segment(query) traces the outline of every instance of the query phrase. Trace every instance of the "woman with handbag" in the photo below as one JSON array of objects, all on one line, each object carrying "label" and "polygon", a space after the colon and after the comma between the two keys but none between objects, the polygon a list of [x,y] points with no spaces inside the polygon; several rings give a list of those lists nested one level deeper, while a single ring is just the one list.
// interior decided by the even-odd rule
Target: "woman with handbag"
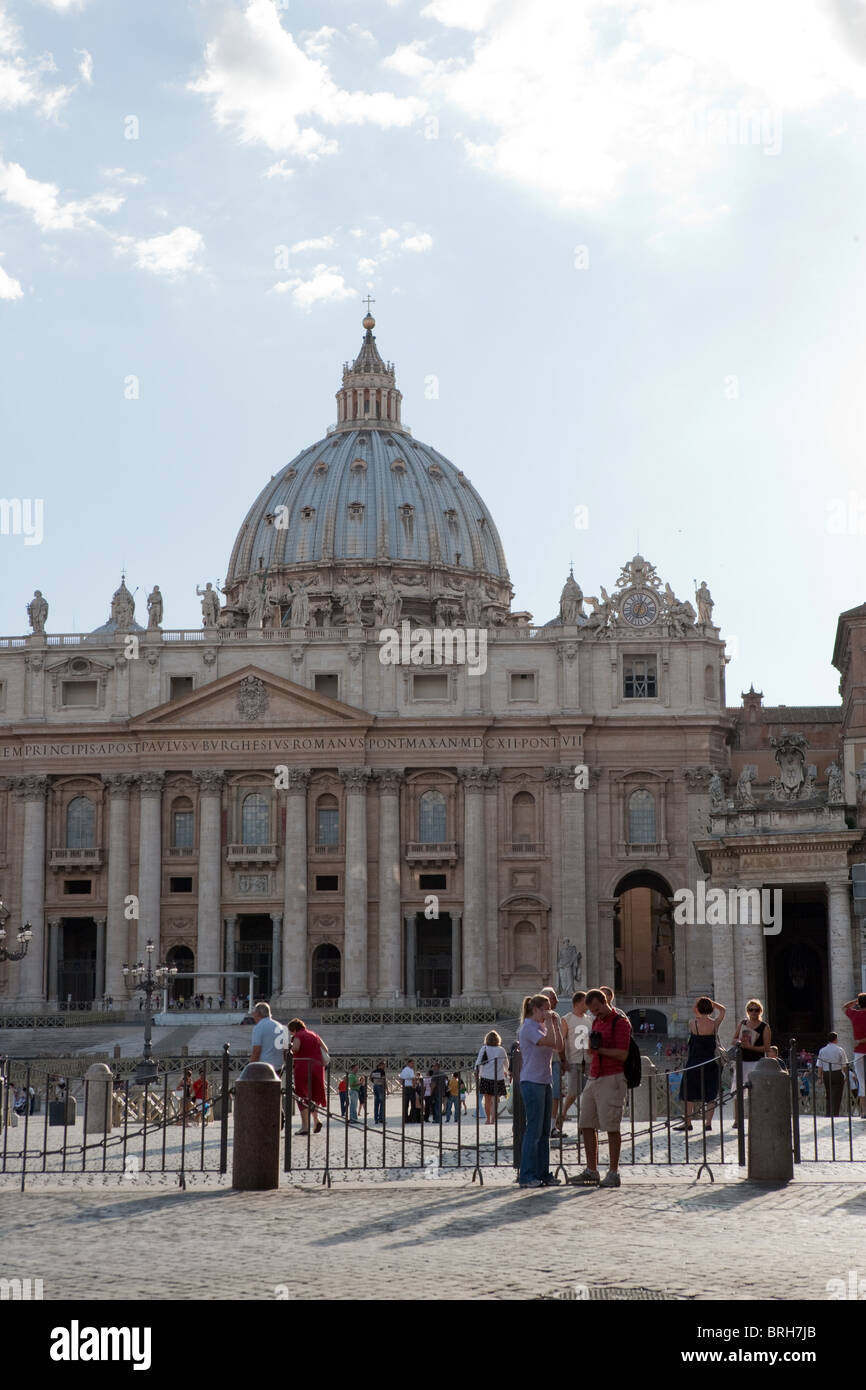
[{"label": "woman with handbag", "polygon": [[479,1093],[483,1100],[486,1125],[494,1125],[494,1114],[500,1099],[506,1095],[506,1081],[509,1077],[507,1053],[501,1045],[501,1037],[494,1029],[487,1034],[476,1059],[475,1067],[479,1080]]},{"label": "woman with handbag", "polygon": [[693,1129],[691,1118],[695,1104],[703,1102],[705,1107],[704,1128],[710,1131],[719,1090],[720,1070],[718,1055],[718,1029],[726,1014],[726,1007],[704,995],[695,1000],[693,1007],[694,1018],[689,1021],[688,1051],[680,1089],[680,1098],[685,1104],[685,1122],[673,1128],[684,1131]]},{"label": "woman with handbag", "polygon": [[290,1021],[288,1029],[292,1039],[291,1046],[293,1057],[293,1082],[294,1096],[298,1103],[301,1119],[299,1134],[309,1133],[311,1115],[314,1121],[314,1132],[318,1133],[322,1128],[317,1109],[326,1107],[325,1071],[330,1062],[330,1057],[326,1046],[318,1034],[309,1029],[303,1021],[297,1018]]}]

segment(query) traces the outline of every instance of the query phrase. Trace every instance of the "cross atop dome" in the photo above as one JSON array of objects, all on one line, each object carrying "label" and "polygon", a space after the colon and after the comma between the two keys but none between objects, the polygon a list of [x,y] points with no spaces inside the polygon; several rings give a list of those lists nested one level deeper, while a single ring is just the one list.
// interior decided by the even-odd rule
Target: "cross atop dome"
[{"label": "cross atop dome", "polygon": [[379,353],[373,331],[377,323],[370,310],[370,305],[375,302],[369,294],[366,298],[367,312],[362,321],[365,334],[359,353],[352,364],[344,364],[341,390],[336,393],[338,407],[337,430],[357,429],[361,425],[403,432],[400,416],[401,393],[397,390],[393,363],[384,361]]}]

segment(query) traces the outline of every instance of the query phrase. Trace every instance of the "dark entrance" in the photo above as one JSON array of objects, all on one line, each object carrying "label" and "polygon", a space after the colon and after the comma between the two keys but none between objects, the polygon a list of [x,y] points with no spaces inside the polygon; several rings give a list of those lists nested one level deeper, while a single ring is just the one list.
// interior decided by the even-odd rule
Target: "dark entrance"
[{"label": "dark entrance", "polygon": [[[272,968],[273,924],[270,916],[265,913],[241,917],[238,926],[236,969],[244,974],[255,973],[254,996],[266,1000],[272,992]],[[246,981],[238,981],[239,986],[245,991]]]},{"label": "dark entrance", "polygon": [[61,924],[58,967],[58,997],[61,1002],[88,1003],[93,1001],[96,991],[96,926],[91,918],[63,918]]},{"label": "dark entrance", "polygon": [[792,1035],[810,1051],[823,1045],[830,1025],[827,919],[826,899],[822,889],[793,889],[786,887],[781,891],[782,911],[782,931],[776,936],[766,936],[767,1018],[773,1030],[774,1040],[787,1042]]},{"label": "dark entrance", "polygon": [[321,1007],[335,1006],[341,990],[341,957],[338,948],[330,944],[322,944],[315,948],[312,958],[312,996],[314,1006]]},{"label": "dark entrance", "polygon": [[452,926],[450,913],[441,913],[438,919],[427,919],[422,911],[415,914],[416,941],[415,988],[417,997],[422,1001],[438,1002],[450,999],[452,992]]},{"label": "dark entrance", "polygon": [[[185,946],[175,946],[168,951],[166,959],[168,965],[176,967],[179,973],[187,974],[194,971],[194,955],[192,950]],[[174,1000],[191,998],[194,991],[194,979],[180,979],[174,978],[171,987],[171,996]]]}]

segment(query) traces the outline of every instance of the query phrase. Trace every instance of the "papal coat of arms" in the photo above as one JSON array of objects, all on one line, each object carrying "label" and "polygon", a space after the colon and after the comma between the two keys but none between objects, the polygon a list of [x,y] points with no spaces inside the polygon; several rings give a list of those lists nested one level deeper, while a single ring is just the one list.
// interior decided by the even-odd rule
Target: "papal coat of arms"
[{"label": "papal coat of arms", "polygon": [[248,676],[241,681],[237,695],[237,706],[240,716],[247,721],[254,721],[260,718],[267,710],[269,702],[269,693],[261,679],[255,676]]}]

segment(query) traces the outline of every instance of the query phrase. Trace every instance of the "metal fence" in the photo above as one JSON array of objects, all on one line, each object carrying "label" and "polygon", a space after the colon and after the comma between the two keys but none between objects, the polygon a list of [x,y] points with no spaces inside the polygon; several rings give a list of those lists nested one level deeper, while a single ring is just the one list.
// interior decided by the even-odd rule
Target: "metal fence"
[{"label": "metal fence", "polygon": [[[285,1174],[330,1185],[334,1174],[437,1175],[453,1170],[467,1171],[481,1184],[486,1173],[518,1169],[525,1122],[519,1082],[520,1053],[514,1048],[507,1067],[495,1062],[490,1087],[470,1057],[422,1058],[411,1087],[397,1074],[399,1058],[334,1058],[328,1067],[297,1059],[282,1072],[282,1164]],[[103,1079],[75,1076],[48,1071],[45,1060],[0,1058],[0,1172],[18,1178],[21,1190],[39,1174],[91,1174],[122,1182],[173,1174],[182,1187],[188,1174],[227,1174],[233,1138],[232,1098],[235,1075],[248,1058],[232,1057],[227,1044],[219,1058],[159,1058],[161,1074],[155,1082],[135,1084],[136,1059],[121,1059]],[[699,1172],[746,1164],[748,1105],[741,1061],[737,1058],[712,1075],[707,1066],[646,1074],[640,1087],[630,1092],[622,1125],[620,1164],[624,1167],[696,1165]],[[816,1066],[798,1068],[793,1042],[789,1054],[792,1152],[795,1162],[866,1162],[866,1122],[859,1117],[847,1068],[831,1068],[825,1085]],[[584,1075],[578,1074],[573,1103],[549,1140],[549,1172],[561,1181],[578,1172],[586,1160],[581,1111]],[[682,1100],[683,1077],[694,1074],[689,1107]],[[370,1075],[384,1059],[386,1082]],[[104,1130],[103,1099],[113,1124]]]}]

